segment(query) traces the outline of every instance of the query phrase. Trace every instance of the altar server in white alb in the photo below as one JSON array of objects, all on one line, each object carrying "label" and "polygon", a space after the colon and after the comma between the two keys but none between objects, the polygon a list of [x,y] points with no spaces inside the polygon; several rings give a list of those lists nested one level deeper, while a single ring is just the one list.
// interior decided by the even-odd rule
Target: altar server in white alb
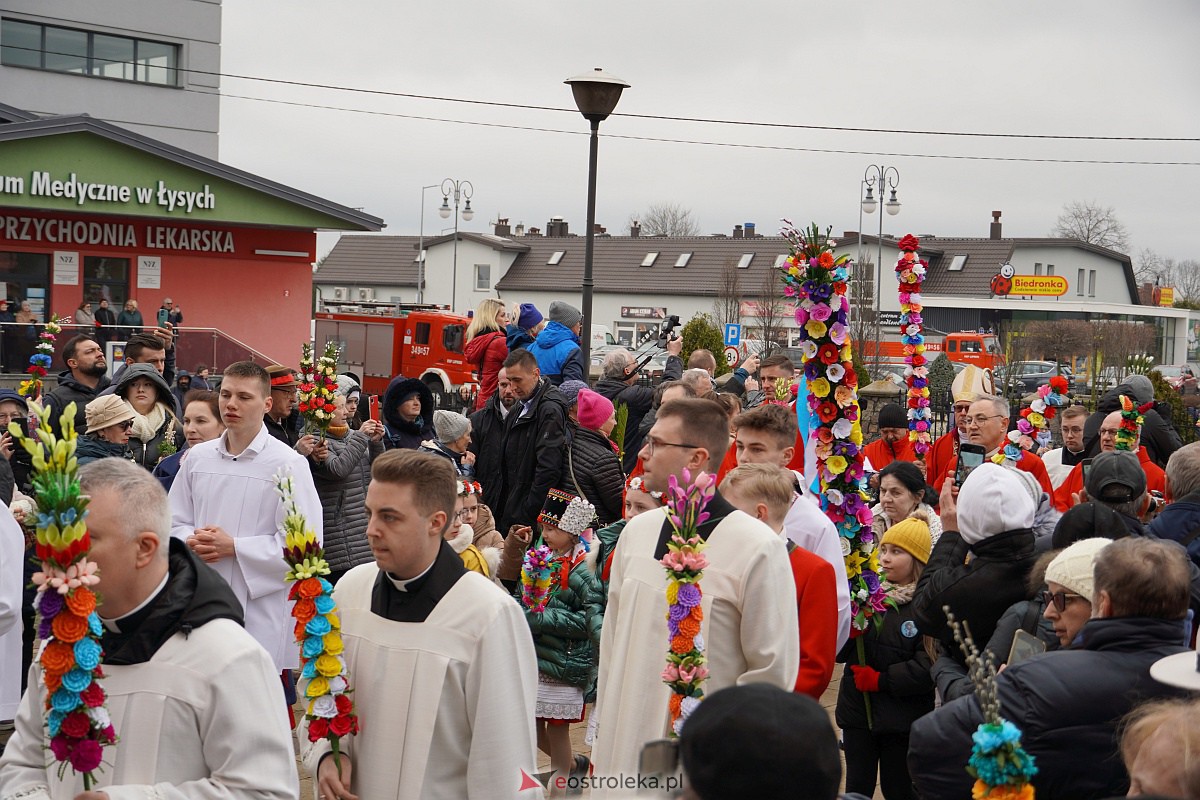
[{"label": "altar server in white alb", "polygon": [[299,655],[288,604],[282,523],[285,514],[272,477],[282,469],[292,473],[297,506],[321,537],[323,511],[305,458],[269,434],[262,419],[272,405],[268,372],[252,362],[237,362],[225,368],[219,394],[220,411],[227,430],[217,439],[192,447],[171,487],[172,535],[185,541],[189,548],[227,580],[245,610],[245,629],[270,653],[279,671],[299,667]]},{"label": "altar server in white alb", "polygon": [[43,674],[36,662],[16,720],[16,729],[0,760],[0,799],[36,800],[295,800],[299,794],[291,732],[283,707],[283,691],[268,653],[241,627],[242,610],[229,586],[179,540],[171,539],[168,499],[158,480],[136,463],[106,457],[80,468],[81,489],[90,497],[87,521],[91,539],[90,559],[98,564],[98,614],[105,628],[100,642],[104,652],[102,687],[107,694],[107,711],[118,736],[117,744],[105,748],[96,785],[84,792],[82,778],[68,768],[63,774],[48,750]]},{"label": "altar server in white alb", "polygon": [[24,533],[8,508],[0,504],[0,725],[13,720],[21,697],[22,651],[22,624],[24,541]]},{"label": "altar server in white alb", "polygon": [[341,777],[327,740],[309,744],[304,724],[298,734],[304,761],[317,780],[316,794],[330,800],[436,800],[542,798],[542,788],[532,777],[536,761],[534,725],[537,676],[536,658],[527,623],[516,601],[482,575],[466,570],[461,559],[442,538],[457,503],[455,473],[448,459],[411,450],[392,450],[375,459],[365,503],[369,519],[367,533],[376,563],[355,567],[338,582],[333,595],[341,614],[344,655],[362,732],[341,742]]},{"label": "altar server in white alb", "polygon": [[[666,737],[671,692],[661,679],[669,646],[665,571],[660,561],[673,530],[664,510],[641,514],[627,523],[613,555],[607,608],[601,638],[597,710],[599,720],[593,756],[597,777],[637,774],[639,752],[645,742]],[[734,508],[717,492],[706,508],[711,517],[699,527],[708,563],[700,580],[704,617],[701,630],[711,673],[703,689],[707,695],[729,686],[760,682],[791,691],[799,669],[795,588],[784,540],[765,524]],[[702,470],[715,475],[728,447],[728,420],[721,405],[711,400],[687,398],[664,403],[639,455],[645,468],[644,481],[647,491],[666,491],[672,474],[683,484],[685,468],[693,478]]]}]

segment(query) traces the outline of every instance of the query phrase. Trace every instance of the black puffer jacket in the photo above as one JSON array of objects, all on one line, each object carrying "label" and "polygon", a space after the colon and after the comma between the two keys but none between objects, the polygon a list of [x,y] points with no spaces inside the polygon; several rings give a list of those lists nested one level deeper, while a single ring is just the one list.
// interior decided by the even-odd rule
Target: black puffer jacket
[{"label": "black puffer jacket", "polygon": [[869,627],[861,638],[864,650],[866,665],[880,672],[879,691],[870,693],[873,725],[868,726],[863,693],[856,688],[851,666],[860,664],[857,650],[858,640],[849,640],[838,655],[838,661],[846,663],[840,686],[835,713],[837,725],[842,728],[870,729],[875,734],[907,734],[912,723],[934,708],[934,686],[930,671],[930,660],[922,645],[922,639],[913,622],[912,602],[887,609],[880,628]]},{"label": "black puffer jacket", "polygon": [[[641,430],[642,421],[652,408],[654,391],[653,387],[636,384],[631,385],[618,378],[604,377],[599,380],[593,390],[615,403],[623,403],[628,409],[628,416],[625,429],[624,449],[625,457],[623,465],[628,473],[636,463],[637,455],[641,448],[644,434]],[[663,382],[681,379],[683,368],[683,362],[678,356],[668,356],[664,369]]]},{"label": "black puffer jacket", "polygon": [[521,415],[522,404],[515,405],[507,418],[502,446],[502,484],[499,508],[488,503],[499,522],[498,530],[506,533],[515,524],[533,526],[550,489],[561,485],[560,480],[565,468],[565,446],[566,402],[560,392],[543,377],[531,396],[529,413]]},{"label": "black puffer jacket", "polygon": [[599,432],[568,422],[568,434],[570,441],[567,453],[566,465],[561,484],[574,490],[595,506],[599,527],[606,526],[623,517],[622,503],[625,477],[616,453],[610,441]]},{"label": "black puffer jacket", "polygon": [[323,536],[325,556],[333,571],[342,572],[373,560],[366,534],[367,516],[364,503],[373,459],[384,450],[382,443],[372,442],[368,436],[360,431],[350,431],[347,436],[339,437],[330,432],[324,440],[330,452],[328,458],[321,464],[310,459],[312,475],[323,510]]},{"label": "black puffer jacket", "polygon": [[[1180,435],[1168,421],[1154,407],[1145,411],[1140,437],[1140,445],[1146,449],[1148,457],[1159,466],[1165,468],[1170,456],[1183,445]],[[1084,438],[1085,457],[1095,457],[1099,452],[1099,430],[1104,419],[1108,414],[1121,409],[1120,395],[1135,397],[1132,388],[1126,384],[1122,384],[1105,393],[1097,404],[1097,410],[1089,416],[1085,423]]]},{"label": "black puffer jacket", "polygon": [[[396,376],[389,384],[384,394],[381,407],[381,414],[385,429],[384,442],[387,449],[418,449],[423,441],[433,436],[433,423],[434,402],[431,390],[421,380]],[[419,395],[421,405],[421,415],[411,423],[399,414],[399,406],[413,394]]]},{"label": "black puffer jacket", "polygon": [[[1012,604],[1028,598],[1025,586],[1029,571],[1037,557],[1032,530],[1022,529],[999,533],[972,546],[968,545],[957,531],[944,531],[937,543],[922,575],[913,602],[913,619],[921,633],[938,639],[949,656],[962,663],[963,658],[945,618],[943,607],[948,605],[958,621],[968,621],[974,640],[986,643],[994,633],[998,620]],[[970,551],[975,556],[969,564],[965,562]]]},{"label": "black puffer jacket", "polygon": [[109,378],[101,376],[95,389],[86,386],[75,379],[69,369],[59,374],[57,386],[45,395],[45,404],[50,411],[50,426],[57,438],[62,436],[60,420],[62,413],[71,402],[76,403],[75,416],[75,430],[81,435],[87,432],[85,409],[87,403],[94,399],[109,386]]},{"label": "black puffer jacket", "polygon": [[[1032,781],[1038,800],[1102,798],[1125,795],[1129,783],[1117,748],[1119,722],[1134,707],[1150,699],[1180,696],[1186,693],[1150,678],[1150,665],[1164,656],[1185,652],[1183,622],[1140,617],[1092,619],[1082,629],[1082,647],[1040,655],[1005,670],[997,679],[1002,716],[1023,730],[1023,748],[1036,759],[1038,772]],[[959,800],[970,795],[974,780],[964,769],[971,755],[973,733],[984,718],[974,695],[952,701],[914,723],[911,733],[908,765],[922,800]]]},{"label": "black puffer jacket", "polygon": [[[505,419],[501,414],[500,398],[498,391],[490,397],[484,407],[470,415],[472,430],[471,443],[467,449],[476,455],[475,470],[475,477],[483,489],[483,503],[493,509],[502,502],[503,476],[503,446],[505,431]],[[501,534],[507,537],[507,529],[502,529]],[[515,407],[515,413],[519,413],[519,407]]]}]

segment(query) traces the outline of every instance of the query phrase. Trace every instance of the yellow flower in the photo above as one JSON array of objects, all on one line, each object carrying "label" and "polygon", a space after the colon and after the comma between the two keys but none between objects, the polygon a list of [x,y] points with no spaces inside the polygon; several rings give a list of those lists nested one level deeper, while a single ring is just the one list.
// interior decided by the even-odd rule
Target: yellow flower
[{"label": "yellow flower", "polygon": [[812,338],[817,339],[825,336],[827,331],[827,327],[825,323],[817,320],[810,319],[805,326],[806,330]]},{"label": "yellow flower", "polygon": [[850,435],[850,441],[857,446],[861,447],[863,440],[863,436],[860,424],[858,423],[854,423]]},{"label": "yellow flower", "polygon": [[668,605],[674,605],[677,601],[679,586],[679,582],[673,579],[669,581],[666,592],[666,598]]},{"label": "yellow flower", "polygon": [[847,577],[853,578],[861,574],[861,568],[866,559],[859,552],[853,552],[845,557]]},{"label": "yellow flower", "polygon": [[827,460],[825,465],[829,472],[836,475],[843,473],[847,468],[848,464],[844,456],[833,456]]},{"label": "yellow flower", "polygon": [[334,656],[339,655],[344,651],[344,644],[340,634],[331,631],[323,637],[323,645],[326,653]]},{"label": "yellow flower", "polygon": [[827,396],[831,390],[831,386],[826,378],[817,378],[809,383],[810,390],[815,396],[823,398]]},{"label": "yellow flower", "polygon": [[1046,424],[1046,420],[1042,414],[1035,412],[1031,412],[1027,418],[1028,422],[1035,427],[1042,427]]},{"label": "yellow flower", "polygon": [[843,346],[840,356],[841,360],[847,362],[852,361],[852,347],[849,341]]},{"label": "yellow flower", "polygon": [[329,684],[327,678],[318,676],[310,680],[306,690],[305,695],[310,698],[319,697],[329,693]]},{"label": "yellow flower", "polygon": [[315,668],[319,675],[328,678],[337,676],[341,671],[341,663],[337,657],[329,654],[323,654],[317,658]]}]

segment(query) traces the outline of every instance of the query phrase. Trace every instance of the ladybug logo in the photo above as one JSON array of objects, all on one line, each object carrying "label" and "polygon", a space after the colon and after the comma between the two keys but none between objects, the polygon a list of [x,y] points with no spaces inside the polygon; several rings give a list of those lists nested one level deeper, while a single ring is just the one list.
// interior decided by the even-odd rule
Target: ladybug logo
[{"label": "ladybug logo", "polygon": [[1005,296],[1011,293],[1012,287],[1012,279],[1015,274],[1015,269],[1010,263],[1006,263],[1001,266],[999,273],[991,279],[990,286],[992,294],[998,296]]}]

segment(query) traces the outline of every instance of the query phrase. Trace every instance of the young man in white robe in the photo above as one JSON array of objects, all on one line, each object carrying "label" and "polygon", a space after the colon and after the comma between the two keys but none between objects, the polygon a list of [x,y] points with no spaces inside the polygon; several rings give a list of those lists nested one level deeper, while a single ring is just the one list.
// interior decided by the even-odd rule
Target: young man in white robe
[{"label": "young man in white robe", "polygon": [[[670,690],[661,679],[669,646],[665,571],[660,561],[673,530],[665,512],[652,510],[629,521],[619,539],[613,556],[607,608],[602,632],[596,712],[599,716],[593,758],[597,779],[636,776],[641,746],[668,734]],[[791,691],[799,669],[795,588],[784,540],[765,524],[734,508],[717,492],[706,507],[710,517],[698,530],[706,542],[707,565],[700,580],[704,618],[701,629],[710,673],[703,689],[708,694],[729,686],[763,682]],[[682,482],[685,468],[694,479],[701,470],[715,475],[728,447],[728,420],[722,406],[711,400],[688,398],[664,402],[639,454],[645,467],[644,484],[649,491],[666,491],[672,475]]]},{"label": "young man in white robe", "polygon": [[344,657],[362,732],[340,743],[340,773],[327,740],[309,744],[305,722],[298,732],[305,764],[315,776],[317,795],[329,800],[437,800],[542,798],[542,787],[532,778],[536,762],[534,721],[537,681],[536,656],[523,612],[512,598],[482,575],[468,571],[443,536],[457,503],[455,472],[448,459],[411,450],[392,450],[375,459],[365,502],[368,515],[367,534],[376,563],[355,567],[338,582],[333,595],[341,614]]},{"label": "young man in white robe", "polygon": [[283,691],[269,655],[241,626],[242,610],[228,585],[181,542],[170,537],[170,512],[166,494],[157,479],[137,464],[114,458],[95,461],[80,470],[81,488],[90,498],[87,517],[92,559],[98,566],[104,678],[101,682],[118,742],[104,749],[103,767],[92,790],[83,792],[82,779],[68,768],[62,776],[49,751],[44,718],[45,690],[40,665],[35,664],[16,721],[16,729],[0,761],[0,797],[39,800],[116,800],[120,798],[228,798],[232,800],[295,800],[299,791],[291,733],[283,707]]},{"label": "young man in white robe", "polygon": [[282,523],[286,513],[275,488],[274,475],[281,470],[291,471],[296,504],[321,538],[323,511],[306,459],[268,433],[262,418],[272,405],[268,372],[252,362],[238,362],[225,368],[218,398],[226,431],[217,439],[194,446],[183,461],[171,489],[172,535],[185,541],[188,547],[227,581],[245,610],[245,628],[271,655],[279,671],[295,669],[300,663],[288,601]]}]

